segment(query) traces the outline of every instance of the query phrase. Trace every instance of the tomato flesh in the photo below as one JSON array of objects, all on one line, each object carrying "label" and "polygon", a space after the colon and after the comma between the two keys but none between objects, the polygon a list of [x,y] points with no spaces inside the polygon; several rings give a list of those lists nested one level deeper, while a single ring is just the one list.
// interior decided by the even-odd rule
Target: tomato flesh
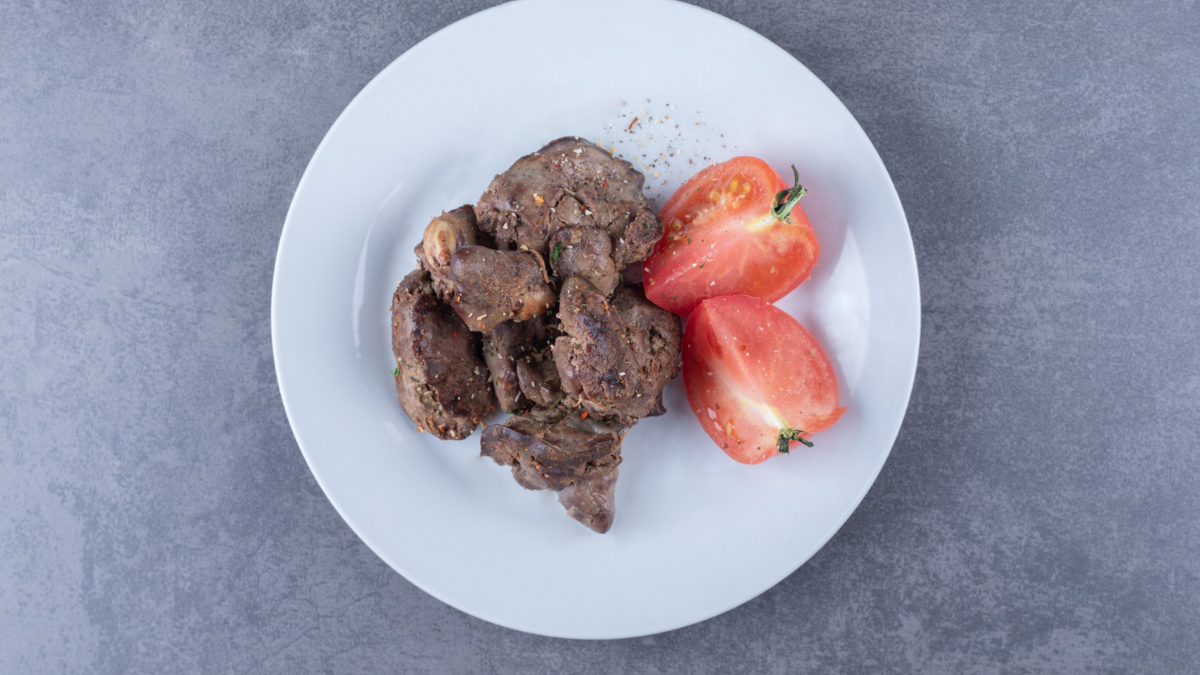
[{"label": "tomato flesh", "polygon": [[[838,386],[834,369],[816,340],[794,318],[761,299],[742,295],[717,297],[702,301],[687,320],[682,349],[684,383],[691,408],[710,437],[735,461],[755,465],[779,453],[780,432],[789,429],[803,431],[803,439],[828,428],[838,420],[846,408],[838,406]],[[787,447],[795,449],[800,443],[791,439]]]},{"label": "tomato flesh", "polygon": [[808,278],[819,257],[819,246],[809,220],[798,203],[782,222],[772,214],[777,193],[790,187],[765,161],[751,157],[738,157],[700,171],[675,192],[659,214],[665,233],[644,266],[646,296],[654,303],[677,314],[688,314],[702,299],[725,295],[744,294],[775,302]]}]

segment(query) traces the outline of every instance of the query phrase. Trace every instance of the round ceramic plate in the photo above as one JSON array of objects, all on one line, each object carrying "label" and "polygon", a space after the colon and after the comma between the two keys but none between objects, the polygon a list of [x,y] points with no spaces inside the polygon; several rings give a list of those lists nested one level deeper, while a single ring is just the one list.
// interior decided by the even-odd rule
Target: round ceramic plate
[{"label": "round ceramic plate", "polygon": [[[818,79],[784,51],[743,26],[690,5],[660,0],[587,3],[564,0],[525,0],[473,15],[422,41],[379,74],[350,104],[320,144],[295,193],[278,249],[272,300],[273,347],[281,393],[296,440],[320,485],[344,519],[373,551],[417,586],[456,608],[500,625],[540,634],[577,638],[614,638],[649,634],[685,626],[731,609],[765,591],[805,562],[833,535],[863,498],[887,458],[906,410],[918,352],[920,304],[915,256],[901,204],[874,147],[848,111]],[[399,280],[414,267],[413,248],[431,216],[477,199],[492,178],[519,157],[565,134],[596,140],[647,174],[647,191],[658,204],[687,177],[709,163],[743,154],[761,156],[786,176],[794,162],[809,193],[802,202],[821,241],[821,259],[811,279],[778,304],[813,332],[835,364],[847,413],[834,428],[814,436],[815,446],[750,467],[733,463],[709,440],[688,409],[680,377],[664,393],[668,414],[640,422],[625,438],[614,526],[601,536],[565,516],[553,493],[522,490],[505,469],[479,456],[479,436],[451,443],[418,432],[396,403],[390,347],[389,300]]]}]

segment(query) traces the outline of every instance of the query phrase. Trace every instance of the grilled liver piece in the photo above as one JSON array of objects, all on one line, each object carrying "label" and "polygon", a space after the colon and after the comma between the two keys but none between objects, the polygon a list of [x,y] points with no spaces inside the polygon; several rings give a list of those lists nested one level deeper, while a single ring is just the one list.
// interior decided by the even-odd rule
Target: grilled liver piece
[{"label": "grilled liver piece", "polygon": [[451,257],[450,278],[454,285],[453,308],[473,331],[487,332],[507,320],[523,321],[543,314],[555,304],[556,296],[549,283],[543,263],[532,253],[520,251],[499,251],[481,246],[465,246],[457,249]]},{"label": "grilled liver piece", "polygon": [[[558,395],[558,376],[549,353],[550,340],[557,332],[556,324],[547,327],[545,317],[537,317],[526,321],[505,321],[483,335],[483,355],[491,375],[492,384],[501,409],[511,412],[527,409],[535,405],[551,406]],[[547,373],[542,365],[547,359],[553,373]]]},{"label": "grilled liver piece", "polygon": [[681,332],[678,318],[646,300],[640,286],[622,286],[609,301],[601,291],[580,277],[571,277],[563,286],[559,310],[562,334],[554,343],[553,352],[566,396],[565,405],[580,405],[601,418],[617,418],[622,424],[631,425],[641,418],[663,414],[662,391],[667,382],[678,374]]},{"label": "grilled liver piece", "polygon": [[392,344],[398,370],[396,385],[401,407],[419,428],[443,439],[463,439],[469,435],[492,408],[494,401],[486,367],[480,355],[480,340],[451,309],[437,301],[429,273],[419,268],[406,276],[394,293],[392,305]]},{"label": "grilled liver piece", "polygon": [[564,137],[548,144],[539,150],[519,159],[505,172],[496,176],[475,206],[480,229],[494,236],[498,244],[507,244],[549,256],[551,236],[562,227],[599,227],[608,234],[612,249],[610,255],[616,270],[646,258],[662,235],[662,227],[642,191],[644,177],[633,166],[582,138]]},{"label": "grilled liver piece", "polygon": [[483,431],[480,454],[504,466],[510,466],[515,480],[526,489],[559,491],[559,501],[572,517],[597,532],[606,532],[611,526],[614,514],[613,494],[620,458],[620,446],[626,427],[616,424],[607,425],[581,416],[581,410],[537,409],[528,414],[510,417],[503,425],[491,425]]}]

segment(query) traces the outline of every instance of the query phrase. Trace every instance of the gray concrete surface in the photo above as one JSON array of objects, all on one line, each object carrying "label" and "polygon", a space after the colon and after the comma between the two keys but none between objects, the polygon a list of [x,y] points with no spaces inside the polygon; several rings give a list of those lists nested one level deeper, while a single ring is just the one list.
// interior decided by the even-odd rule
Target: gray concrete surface
[{"label": "gray concrete surface", "polygon": [[541,638],[496,627],[444,606],[389,570],[344,525],[312,479],[290,434],[274,381],[268,318],[273,256],[289,199],[312,151],[342,108],[375,73],[424,36],[491,3],[484,0],[175,2],[0,0],[0,673],[1193,673],[1200,656],[1200,8],[1196,2],[855,3],[703,0],[787,48],[833,88],[877,143],[911,219],[923,283],[924,327],[917,387],[893,456],[857,514],[815,559],[765,595],[705,624],[645,639],[590,643]]}]

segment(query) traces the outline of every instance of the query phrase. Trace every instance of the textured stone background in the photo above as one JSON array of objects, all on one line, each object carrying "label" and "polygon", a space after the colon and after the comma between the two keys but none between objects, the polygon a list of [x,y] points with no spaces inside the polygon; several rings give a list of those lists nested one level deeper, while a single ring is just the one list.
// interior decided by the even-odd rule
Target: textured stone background
[{"label": "textured stone background", "polygon": [[353,95],[386,64],[431,32],[492,3],[485,0],[210,2],[0,0],[0,673],[611,673],[868,673],[1182,673],[1200,661],[1200,10],[1196,2],[863,3],[703,0],[787,48],[840,95],[879,147],[910,217],[922,275],[924,319],[920,367],[907,421],[879,481],[847,525],[812,561],[768,593],[714,620],[665,635],[617,642],[572,642],[520,634],[471,618],[428,597],[385,566],[344,526],[311,477],[289,431],[274,381],[268,321],[273,255],[291,194],[321,136]]}]

